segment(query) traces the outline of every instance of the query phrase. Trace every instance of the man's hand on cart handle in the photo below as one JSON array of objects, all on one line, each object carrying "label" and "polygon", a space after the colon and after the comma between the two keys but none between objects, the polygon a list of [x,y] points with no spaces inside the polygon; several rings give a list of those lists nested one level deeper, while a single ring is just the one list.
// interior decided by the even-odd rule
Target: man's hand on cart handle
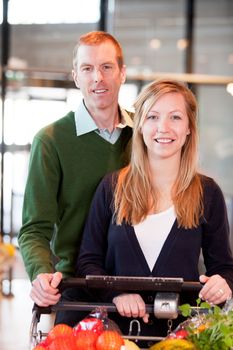
[{"label": "man's hand on cart handle", "polygon": [[204,285],[199,294],[199,297],[207,302],[211,304],[220,304],[228,300],[232,297],[232,292],[227,282],[224,278],[217,274],[210,277],[203,275],[200,276],[200,282],[204,284]]},{"label": "man's hand on cart handle", "polygon": [[55,305],[59,300],[61,296],[59,292],[58,286],[62,279],[62,273],[60,272],[56,272],[54,273],[42,273],[38,275],[37,276],[35,280],[33,280],[30,295],[31,298],[38,306],[45,307],[52,305]]}]

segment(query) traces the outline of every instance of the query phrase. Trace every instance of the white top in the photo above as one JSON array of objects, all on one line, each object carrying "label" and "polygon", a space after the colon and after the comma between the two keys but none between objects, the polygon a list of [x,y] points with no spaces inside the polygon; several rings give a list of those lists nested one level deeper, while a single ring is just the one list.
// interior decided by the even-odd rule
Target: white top
[{"label": "white top", "polygon": [[148,215],[146,219],[140,223],[134,226],[135,233],[143,253],[147,261],[149,267],[152,272],[154,266],[162,248],[167,237],[170,232],[176,218],[174,205],[167,210],[157,214]]}]

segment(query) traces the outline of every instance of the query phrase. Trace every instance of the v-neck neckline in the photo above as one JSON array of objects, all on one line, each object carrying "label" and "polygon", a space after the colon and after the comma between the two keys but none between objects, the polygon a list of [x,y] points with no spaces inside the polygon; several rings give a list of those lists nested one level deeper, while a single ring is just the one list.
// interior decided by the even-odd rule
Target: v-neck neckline
[{"label": "v-neck neckline", "polygon": [[177,224],[177,220],[176,218],[169,233],[162,247],[158,257],[154,265],[152,271],[150,268],[148,264],[145,256],[138,241],[135,231],[133,226],[129,226],[129,229],[130,235],[128,235],[129,243],[133,244],[135,251],[138,257],[138,261],[140,262],[142,267],[144,271],[147,276],[157,276],[158,272],[159,266],[166,264],[166,261],[170,251],[177,237],[178,229]]}]

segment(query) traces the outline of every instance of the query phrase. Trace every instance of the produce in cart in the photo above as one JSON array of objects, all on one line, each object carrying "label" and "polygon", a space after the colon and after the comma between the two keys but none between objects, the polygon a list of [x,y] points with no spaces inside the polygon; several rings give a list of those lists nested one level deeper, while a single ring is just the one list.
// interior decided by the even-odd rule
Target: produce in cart
[{"label": "produce in cart", "polygon": [[38,344],[33,350],[139,350],[138,346],[133,342],[128,340],[124,340],[120,333],[118,326],[113,321],[108,318],[107,313],[104,308],[98,308],[81,321],[73,328],[65,324],[60,324],[56,325],[50,330],[45,339]]},{"label": "produce in cart", "polygon": [[202,303],[198,298],[197,303],[201,310],[206,310],[206,312],[199,312],[194,316],[192,316],[192,309],[189,304],[185,304],[179,307],[183,315],[184,316],[189,318],[182,323],[164,340],[152,346],[149,350],[161,350],[184,349],[207,350],[229,350],[233,349],[233,300],[229,300],[222,309],[218,306],[212,306],[205,302]]}]

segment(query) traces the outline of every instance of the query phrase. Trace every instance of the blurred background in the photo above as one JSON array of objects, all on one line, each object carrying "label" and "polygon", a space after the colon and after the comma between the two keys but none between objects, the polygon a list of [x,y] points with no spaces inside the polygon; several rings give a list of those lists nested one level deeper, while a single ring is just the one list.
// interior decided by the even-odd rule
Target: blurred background
[{"label": "blurred background", "polygon": [[[200,159],[201,170],[216,179],[225,194],[231,231],[231,244],[233,248],[233,0],[67,0],[1,0],[0,17],[1,95],[0,100],[1,110],[0,139],[1,183],[0,242],[14,245],[17,251],[17,236],[21,223],[22,204],[31,143],[34,135],[42,127],[65,115],[70,110],[76,110],[82,95],[75,87],[71,77],[72,61],[72,51],[80,35],[91,30],[103,30],[112,33],[120,42],[124,51],[127,68],[127,80],[121,90],[120,97],[121,106],[131,109],[136,96],[143,86],[155,78],[167,76],[187,82],[195,93],[199,103]],[[7,264],[4,254],[0,249],[0,277],[2,294],[11,296],[14,279],[26,278],[24,270],[11,263]],[[15,255],[18,260],[17,254],[7,252],[7,256]]]}]

